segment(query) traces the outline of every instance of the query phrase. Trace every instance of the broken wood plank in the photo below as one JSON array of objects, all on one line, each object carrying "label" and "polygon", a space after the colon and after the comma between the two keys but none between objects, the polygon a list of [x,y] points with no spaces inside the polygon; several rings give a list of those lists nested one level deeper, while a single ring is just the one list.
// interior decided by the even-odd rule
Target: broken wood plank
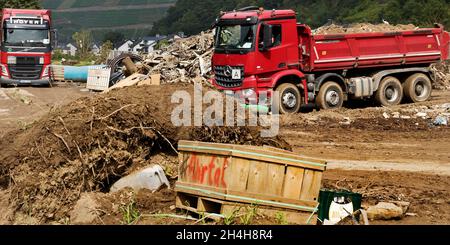
[{"label": "broken wood plank", "polygon": [[111,87],[107,90],[105,90],[105,94],[106,93],[112,90],[135,85],[146,78],[148,78],[148,76],[136,73],[132,75],[123,80],[119,81],[118,83]]},{"label": "broken wood plank", "polygon": [[126,70],[129,76],[130,75],[136,73],[137,73],[138,69],[138,68],[131,59],[130,57],[127,57],[121,62],[125,65],[126,69]]}]

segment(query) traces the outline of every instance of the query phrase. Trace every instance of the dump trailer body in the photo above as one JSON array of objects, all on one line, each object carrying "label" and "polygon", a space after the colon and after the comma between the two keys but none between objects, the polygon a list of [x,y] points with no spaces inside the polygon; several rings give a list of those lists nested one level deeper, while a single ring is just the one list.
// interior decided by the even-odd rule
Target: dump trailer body
[{"label": "dump trailer body", "polygon": [[313,35],[310,40],[311,57],[302,63],[308,66],[310,71],[338,70],[364,68],[370,68],[386,66],[399,66],[418,65],[422,64],[427,65],[448,58],[448,34],[442,28],[432,28],[395,32],[373,33],[339,34],[333,35]]}]

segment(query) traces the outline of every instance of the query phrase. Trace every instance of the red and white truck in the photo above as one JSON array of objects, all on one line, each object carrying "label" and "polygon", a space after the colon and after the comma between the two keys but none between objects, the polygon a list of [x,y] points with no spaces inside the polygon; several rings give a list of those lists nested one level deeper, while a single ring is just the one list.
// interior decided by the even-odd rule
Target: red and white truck
[{"label": "red and white truck", "polygon": [[429,71],[430,64],[449,58],[449,34],[439,24],[434,28],[393,32],[314,35],[310,27],[296,22],[296,13],[291,10],[278,10],[246,9],[222,14],[216,21],[215,51],[212,60],[214,75],[213,83],[221,90],[238,91],[241,97],[253,98],[262,92],[268,92],[269,98],[274,90],[279,92],[279,98],[275,101],[281,113],[296,113],[304,104],[314,104],[322,109],[331,109],[340,108],[347,99],[373,99],[380,105],[387,106],[396,105],[404,101],[419,102],[428,100],[431,96],[433,75]]},{"label": "red and white truck", "polygon": [[47,10],[2,9],[0,28],[1,33],[0,38],[0,83],[2,86],[7,85],[18,85],[22,84],[29,85],[49,85],[49,68],[51,61],[52,44],[54,40],[54,35],[51,24],[51,11]]}]

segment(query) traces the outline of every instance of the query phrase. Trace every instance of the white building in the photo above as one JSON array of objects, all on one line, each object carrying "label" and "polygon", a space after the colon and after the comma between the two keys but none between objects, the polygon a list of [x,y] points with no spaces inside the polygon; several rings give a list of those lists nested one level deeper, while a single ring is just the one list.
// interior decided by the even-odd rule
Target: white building
[{"label": "white building", "polygon": [[100,49],[99,45],[98,45],[94,43],[91,48],[91,52],[95,55],[99,55],[100,53]]},{"label": "white building", "polygon": [[132,51],[136,53],[149,53],[154,51],[155,47],[160,41],[167,40],[168,38],[167,36],[155,35],[157,36],[149,37],[145,37],[138,41],[134,43],[133,48],[132,46]]},{"label": "white building", "polygon": [[133,51],[132,49],[133,45],[133,41],[129,40],[128,40],[122,44],[122,45],[117,48],[117,51],[125,52],[129,52]]},{"label": "white building", "polygon": [[78,49],[76,46],[71,43],[70,43],[66,45],[62,50],[63,53],[67,55],[75,56]]}]

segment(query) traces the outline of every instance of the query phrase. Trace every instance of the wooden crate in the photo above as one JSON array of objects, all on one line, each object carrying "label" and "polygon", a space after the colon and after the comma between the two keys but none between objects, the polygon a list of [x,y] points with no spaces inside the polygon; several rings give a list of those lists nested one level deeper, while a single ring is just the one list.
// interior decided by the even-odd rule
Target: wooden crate
[{"label": "wooden crate", "polygon": [[64,74],[64,66],[58,65],[51,65],[50,70],[50,77],[52,81],[65,81]]},{"label": "wooden crate", "polygon": [[[205,217],[206,215],[210,219],[220,221],[226,217],[231,217],[232,215],[239,216],[245,215],[248,211],[248,204],[235,202],[228,202],[223,200],[199,196],[178,192],[176,196],[176,207],[199,215]],[[315,224],[317,221],[317,214],[305,212],[300,212],[293,210],[274,208],[269,208],[265,206],[256,206],[257,213],[260,214],[271,217],[276,217],[280,214],[283,214],[286,222],[290,224]]]},{"label": "wooden crate", "polygon": [[180,141],[178,146],[180,151],[179,180],[176,184],[176,192],[230,202],[249,204],[257,204],[263,206],[309,213],[317,212],[319,191],[321,186],[322,174],[326,167],[325,161],[302,157],[286,151],[268,147],[241,146],[237,145],[205,143],[200,142]]}]

